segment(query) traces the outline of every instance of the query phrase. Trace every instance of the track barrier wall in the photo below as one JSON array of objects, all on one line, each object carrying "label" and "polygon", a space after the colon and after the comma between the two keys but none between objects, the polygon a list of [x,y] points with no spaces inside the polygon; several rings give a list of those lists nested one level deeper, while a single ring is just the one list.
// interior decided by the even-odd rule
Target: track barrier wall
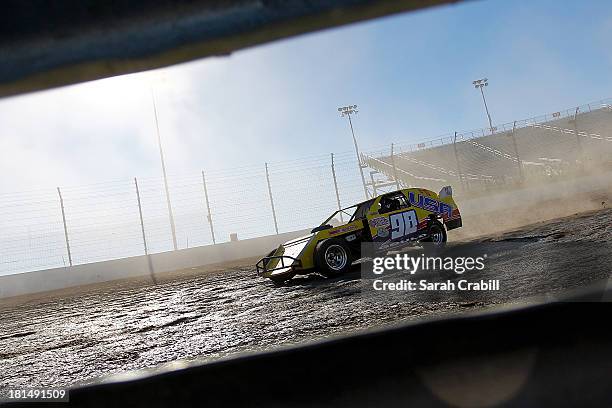
[{"label": "track barrier wall", "polygon": [[250,239],[153,254],[93,263],[0,276],[0,298],[5,298],[28,294],[43,292],[85,285],[122,279],[150,276],[149,257],[152,269],[155,275],[202,266],[232,261],[265,255],[272,249],[284,242],[308,234],[308,230],[298,231]]}]

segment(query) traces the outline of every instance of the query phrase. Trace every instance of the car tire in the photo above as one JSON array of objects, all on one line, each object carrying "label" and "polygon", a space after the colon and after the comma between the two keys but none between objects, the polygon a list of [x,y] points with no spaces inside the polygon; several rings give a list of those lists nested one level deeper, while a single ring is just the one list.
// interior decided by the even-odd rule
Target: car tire
[{"label": "car tire", "polygon": [[447,239],[447,233],[445,228],[443,224],[436,220],[432,220],[429,226],[426,238],[421,241],[425,243],[424,248],[424,252],[428,255],[436,255],[444,251],[446,245]]},{"label": "car tire", "polygon": [[332,277],[340,275],[346,272],[351,268],[352,258],[351,250],[348,245],[344,240],[336,238],[330,238],[318,244],[316,248],[315,259],[317,268],[320,273],[327,277]]}]

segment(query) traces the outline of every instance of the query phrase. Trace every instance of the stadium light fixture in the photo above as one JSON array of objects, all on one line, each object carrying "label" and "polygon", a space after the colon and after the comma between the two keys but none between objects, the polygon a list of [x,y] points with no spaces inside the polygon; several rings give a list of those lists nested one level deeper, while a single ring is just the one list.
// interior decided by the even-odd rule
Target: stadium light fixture
[{"label": "stadium light fixture", "polygon": [[482,96],[485,109],[490,127],[491,128],[489,128],[492,134],[495,130],[492,124],[491,116],[490,116],[484,93],[483,88],[488,86],[488,81],[487,77],[482,79],[475,80],[474,79],[473,84],[476,89],[480,89],[481,94]]},{"label": "stadium light fixture", "polygon": [[358,164],[365,196],[366,201],[369,198],[368,195],[365,179],[363,171],[363,167],[361,161],[358,145],[354,132],[352,124],[351,115],[358,113],[357,105],[349,105],[347,106],[339,107],[337,111],[341,113],[341,117],[347,117],[349,122],[353,140]]}]

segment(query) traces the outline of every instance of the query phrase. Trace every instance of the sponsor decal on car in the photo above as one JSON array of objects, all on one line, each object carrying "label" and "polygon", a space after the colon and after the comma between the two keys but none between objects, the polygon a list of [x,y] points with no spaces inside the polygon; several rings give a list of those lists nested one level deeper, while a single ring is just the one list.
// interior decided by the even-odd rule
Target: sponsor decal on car
[{"label": "sponsor decal on car", "polygon": [[427,211],[434,212],[442,215],[444,219],[451,218],[453,213],[453,209],[451,205],[440,201],[420,193],[418,195],[411,191],[408,194],[408,198],[411,205],[417,207],[421,208]]},{"label": "sponsor decal on car", "polygon": [[387,238],[389,235],[390,234],[388,226],[383,226],[378,228],[376,236],[380,237],[381,238]]},{"label": "sponsor decal on car", "polygon": [[373,227],[379,228],[385,226],[389,226],[390,222],[388,217],[378,217],[370,220],[370,225]]},{"label": "sponsor decal on car", "polygon": [[329,235],[331,236],[340,234],[354,231],[358,229],[359,228],[355,225],[351,225],[347,226],[339,227],[335,229],[329,230]]}]

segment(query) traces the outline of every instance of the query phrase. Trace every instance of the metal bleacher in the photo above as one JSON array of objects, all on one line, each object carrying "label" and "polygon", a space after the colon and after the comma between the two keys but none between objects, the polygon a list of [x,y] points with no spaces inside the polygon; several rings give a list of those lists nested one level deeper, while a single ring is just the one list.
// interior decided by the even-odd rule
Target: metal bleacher
[{"label": "metal bleacher", "polygon": [[526,182],[538,182],[566,176],[578,172],[612,167],[612,105],[601,103],[531,119],[503,125],[498,128],[463,133],[440,139],[438,143],[411,145],[396,147],[394,151],[362,153],[363,166],[372,169],[371,173],[383,176],[376,179],[372,177],[369,185],[375,189],[390,185],[427,187],[435,191],[447,184],[458,184],[462,189],[475,190],[484,190]]}]

